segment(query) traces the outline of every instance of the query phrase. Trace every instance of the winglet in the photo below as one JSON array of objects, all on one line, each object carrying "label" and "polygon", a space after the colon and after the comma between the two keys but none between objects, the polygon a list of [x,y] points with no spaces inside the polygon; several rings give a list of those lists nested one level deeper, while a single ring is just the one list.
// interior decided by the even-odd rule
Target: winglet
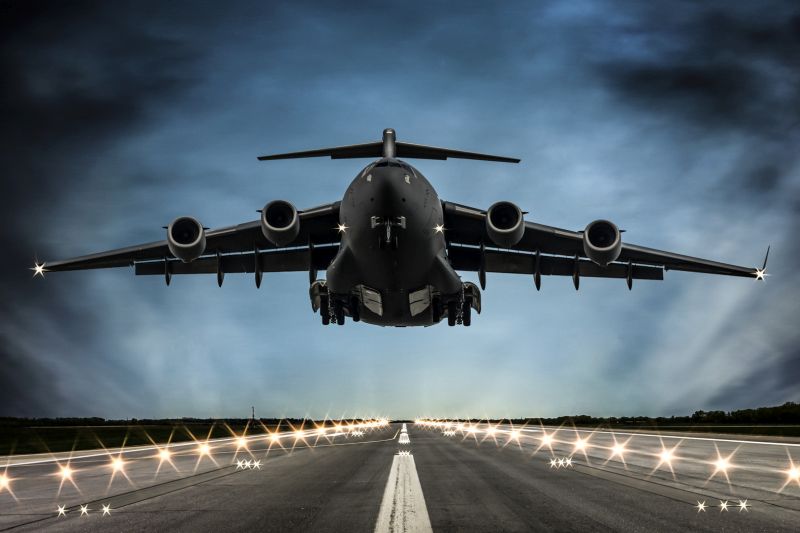
[{"label": "winglet", "polygon": [[767,249],[762,267],[760,269],[756,267],[754,274],[756,280],[763,281],[767,275],[766,270],[767,262],[771,244]]}]

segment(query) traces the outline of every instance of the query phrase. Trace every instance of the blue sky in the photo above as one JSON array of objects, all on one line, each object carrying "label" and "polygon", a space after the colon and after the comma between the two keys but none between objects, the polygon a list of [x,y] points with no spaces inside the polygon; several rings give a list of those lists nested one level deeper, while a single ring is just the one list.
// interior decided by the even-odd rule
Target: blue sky
[{"label": "blue sky", "polygon": [[[327,3],[239,3],[188,5],[86,3],[69,8],[10,2],[2,41],[3,123],[4,260],[0,333],[0,415],[69,415],[114,417],[247,416],[251,404],[264,416],[511,416],[683,414],[699,409],[731,409],[800,400],[798,244],[800,176],[796,146],[800,132],[800,12],[791,2],[697,3],[608,2],[464,3],[367,3],[335,8]],[[34,256],[52,260],[163,238],[162,226],[188,213],[212,228],[254,219],[267,200],[286,199],[303,208],[340,199],[349,181],[367,161],[315,159],[258,163],[256,155],[377,140],[385,127],[396,128],[399,140],[520,157],[520,166],[470,161],[411,161],[432,181],[441,198],[484,208],[498,200],[512,200],[530,213],[527,219],[577,230],[596,218],[609,218],[625,229],[628,242],[745,265],[760,265],[766,246],[772,244],[768,282],[667,272],[663,283],[639,281],[629,293],[623,281],[586,279],[577,293],[568,279],[545,278],[539,293],[528,276],[490,275],[481,314],[469,328],[386,329],[360,324],[323,328],[309,306],[306,274],[272,274],[257,291],[251,276],[229,275],[220,290],[212,276],[180,277],[167,289],[160,278],[137,278],[129,270],[56,274],[34,281],[26,269]]]}]

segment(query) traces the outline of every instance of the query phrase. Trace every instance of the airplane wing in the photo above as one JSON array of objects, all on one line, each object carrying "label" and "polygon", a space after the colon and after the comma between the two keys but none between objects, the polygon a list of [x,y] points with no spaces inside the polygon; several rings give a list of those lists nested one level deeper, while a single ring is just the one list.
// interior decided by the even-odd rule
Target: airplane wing
[{"label": "airplane wing", "polygon": [[211,230],[206,233],[206,247],[204,253],[196,260],[185,263],[173,257],[165,240],[107,251],[65,260],[45,263],[42,270],[48,272],[134,266],[136,275],[164,275],[169,279],[174,274],[192,274],[217,273],[220,281],[224,273],[245,272],[310,271],[326,268],[335,255],[340,239],[337,228],[340,202],[335,202],[299,212],[300,228],[298,236],[284,247],[277,247],[264,237],[258,220],[228,227]]},{"label": "airplane wing", "polygon": [[579,277],[602,277],[627,279],[629,288],[633,279],[663,280],[663,271],[676,270],[762,279],[765,275],[766,257],[762,268],[746,267],[713,261],[635,245],[623,242],[620,256],[606,267],[598,265],[587,258],[583,247],[583,232],[567,230],[532,222],[525,222],[524,234],[518,243],[509,249],[500,248],[494,245],[486,230],[486,211],[449,202],[443,202],[445,235],[448,246],[448,257],[456,270],[526,274],[534,274],[538,288],[541,275],[555,275],[572,276],[577,289]]}]

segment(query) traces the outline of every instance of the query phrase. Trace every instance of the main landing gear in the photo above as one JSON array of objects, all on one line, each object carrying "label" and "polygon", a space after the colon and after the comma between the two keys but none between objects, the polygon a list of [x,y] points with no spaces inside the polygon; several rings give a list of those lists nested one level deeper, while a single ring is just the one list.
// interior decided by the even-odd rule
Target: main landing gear
[{"label": "main landing gear", "polygon": [[440,320],[447,318],[448,326],[462,325],[467,326],[471,326],[471,315],[473,309],[479,313],[481,308],[480,297],[480,293],[477,287],[472,283],[467,282],[463,284],[460,292],[450,296],[438,295],[433,297],[432,304],[432,310],[434,317]]},{"label": "main landing gear", "polygon": [[319,312],[321,319],[323,325],[335,324],[340,325],[344,325],[345,321],[345,316],[350,316],[354,322],[360,321],[359,301],[356,297],[352,296],[345,300],[329,293],[326,282],[322,280],[317,280],[312,285],[310,289],[310,295],[314,312]]}]

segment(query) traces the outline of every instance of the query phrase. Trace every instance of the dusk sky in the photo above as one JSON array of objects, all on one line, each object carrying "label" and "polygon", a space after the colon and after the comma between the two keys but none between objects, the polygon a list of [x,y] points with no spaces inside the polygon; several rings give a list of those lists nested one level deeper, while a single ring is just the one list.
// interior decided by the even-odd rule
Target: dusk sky
[{"label": "dusk sky", "polygon": [[[800,400],[800,10],[796,2],[529,2],[250,2],[46,2],[0,1],[0,142],[3,260],[0,265],[0,416],[215,417],[271,416],[431,416],[684,415],[699,409],[738,409]],[[161,277],[135,277],[131,269],[56,273],[32,280],[33,258],[51,261],[164,238],[163,226],[179,215],[193,215],[210,228],[254,220],[267,200],[287,199],[301,209],[339,200],[350,181],[369,160],[312,159],[258,162],[257,155],[373,141],[388,127],[395,128],[398,140],[522,158],[519,165],[460,160],[409,160],[432,182],[441,198],[481,208],[509,199],[528,212],[527,219],[577,231],[596,218],[608,218],[626,230],[626,242],[748,266],[759,266],[771,244],[768,281],[667,271],[664,282],[638,281],[629,293],[623,280],[583,279],[578,293],[569,278],[545,278],[538,293],[530,276],[489,275],[481,312],[471,327],[383,328],[348,321],[345,327],[324,327],[310,309],[307,273],[268,274],[257,291],[251,275],[228,275],[221,289],[213,276],[177,276],[168,288]]]}]

